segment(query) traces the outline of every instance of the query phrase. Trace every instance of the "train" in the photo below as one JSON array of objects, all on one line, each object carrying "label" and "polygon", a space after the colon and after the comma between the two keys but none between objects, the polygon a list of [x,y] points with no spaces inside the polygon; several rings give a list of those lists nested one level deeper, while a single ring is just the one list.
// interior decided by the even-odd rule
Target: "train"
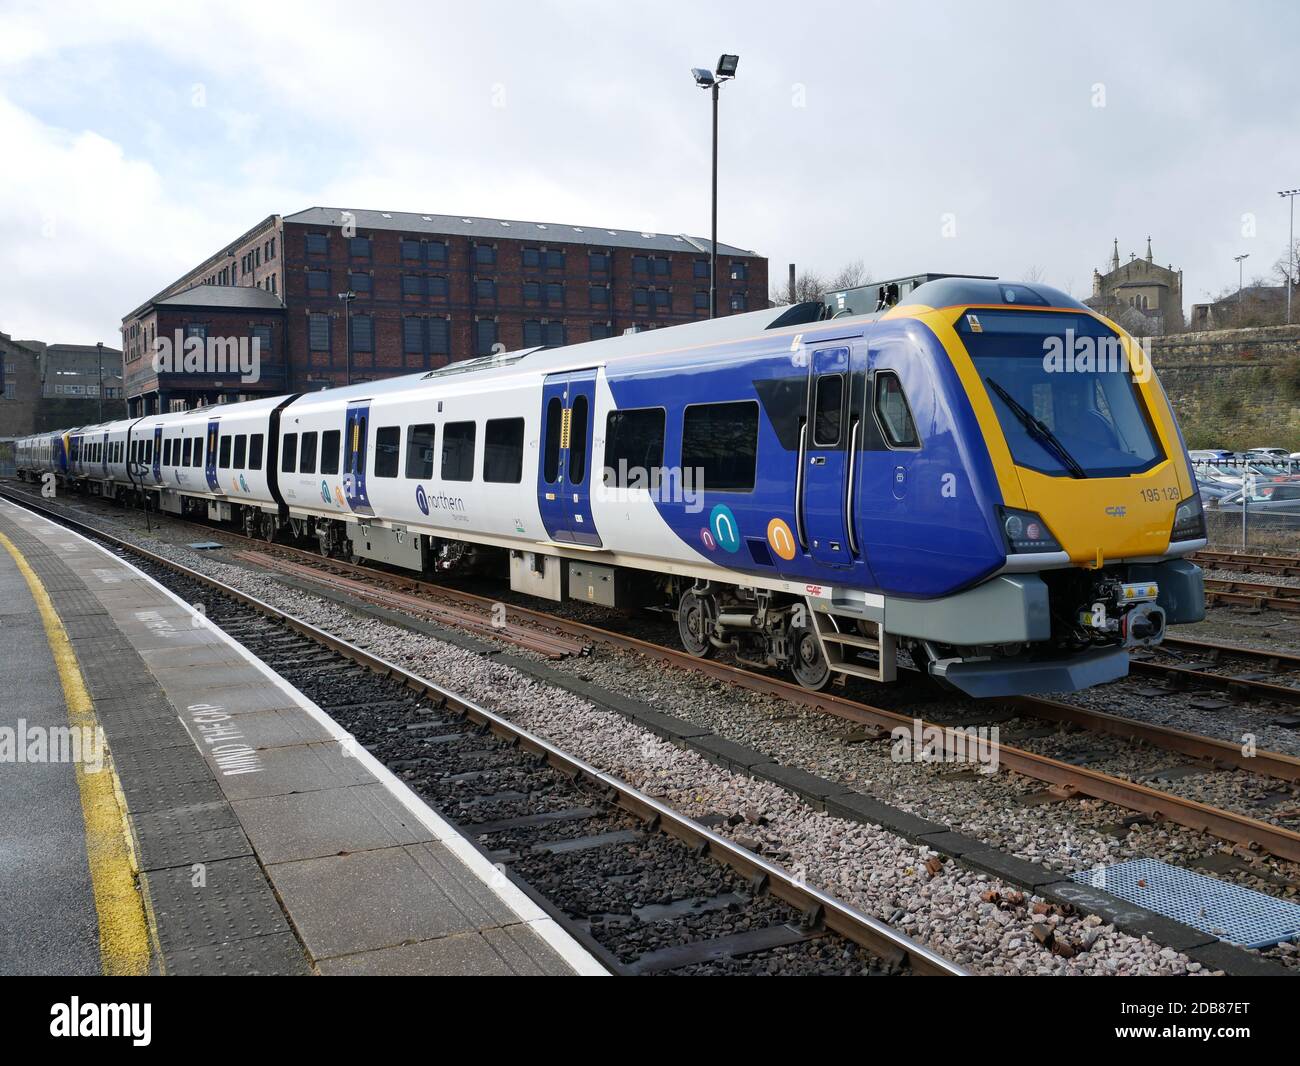
[{"label": "train", "polygon": [[253,537],[312,545],[326,556],[372,561],[425,574],[490,573],[533,598],[669,612],[685,649],[699,658],[729,649],[741,663],[783,672],[814,691],[854,676],[885,684],[905,668],[976,698],[1078,690],[1126,675],[1130,650],[1160,643],[1170,626],[1204,618],[1202,571],[1186,558],[1207,543],[1203,506],[1175,414],[1139,345],[1114,323],[1049,285],[944,275],[862,313],[813,301],[560,347],[501,351],[419,374],[73,428],[17,441],[18,476],[173,513],[233,524]]}]

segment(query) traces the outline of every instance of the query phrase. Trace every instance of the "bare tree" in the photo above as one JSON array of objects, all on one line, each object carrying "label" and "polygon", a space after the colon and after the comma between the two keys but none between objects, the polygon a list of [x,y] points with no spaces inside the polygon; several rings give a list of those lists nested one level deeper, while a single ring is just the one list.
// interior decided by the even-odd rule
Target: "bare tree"
[{"label": "bare tree", "polygon": [[1037,283],[1046,281],[1046,273],[1043,267],[1034,263],[1023,271],[1020,280],[1029,283]]},{"label": "bare tree", "polygon": [[[797,272],[796,277],[794,303],[819,300],[824,294],[868,284],[872,280],[861,259],[848,263],[834,274],[827,276],[811,270]],[[772,305],[784,305],[790,302],[788,281],[780,284],[772,284],[771,298]]]},{"label": "bare tree", "polygon": [[1296,263],[1300,256],[1300,240],[1297,240],[1289,257],[1286,251],[1279,255],[1272,268],[1272,275],[1277,283],[1285,286],[1293,271]]}]

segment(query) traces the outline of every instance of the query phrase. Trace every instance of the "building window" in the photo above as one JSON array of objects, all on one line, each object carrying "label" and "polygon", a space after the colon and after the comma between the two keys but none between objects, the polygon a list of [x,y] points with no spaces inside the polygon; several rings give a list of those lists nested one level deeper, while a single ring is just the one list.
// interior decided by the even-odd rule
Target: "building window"
[{"label": "building window", "polygon": [[730,277],[732,281],[746,282],[747,278],[747,265],[743,262],[738,262],[732,261],[730,269]]},{"label": "building window", "polygon": [[634,305],[639,308],[648,306],[650,301],[649,290],[642,288],[636,288],[634,291]]},{"label": "building window", "polygon": [[633,255],[633,272],[638,275],[649,274],[650,272],[649,258],[642,255]]},{"label": "building window", "polygon": [[268,260],[274,259],[276,255],[276,239],[274,236],[270,238],[268,245],[269,249],[267,256]]},{"label": "building window", "polygon": [[525,320],[523,327],[523,345],[527,348],[539,347],[543,343],[542,338],[543,334],[541,321],[535,320]]},{"label": "building window", "polygon": [[421,355],[425,354],[424,332],[424,319],[414,316],[403,317],[403,349],[405,354],[417,354]]},{"label": "building window", "polygon": [[427,285],[428,295],[433,298],[440,298],[444,299],[448,297],[449,293],[448,279],[443,276],[432,276],[427,278]]},{"label": "building window", "polygon": [[524,425],[523,418],[489,419],[485,425],[485,447],[483,469],[483,480],[490,483],[518,483],[522,481]]},{"label": "building window", "polygon": [[562,307],[564,304],[564,287],[562,283],[551,282],[545,286],[545,301],[548,306],[553,306]]},{"label": "building window", "polygon": [[733,312],[740,311],[745,311],[747,308],[747,293],[733,293],[730,298],[729,306]]},{"label": "building window", "polygon": [[541,296],[541,283],[534,281],[529,281],[524,283],[523,288],[523,298],[525,302],[540,302]]},{"label": "building window", "polygon": [[545,266],[548,271],[563,271],[565,267],[565,253],[561,250],[553,249],[545,251]]},{"label": "building window", "polygon": [[350,239],[349,244],[349,252],[352,257],[357,258],[370,258],[371,254],[371,239],[368,237],[357,236]]},{"label": "building window", "polygon": [[407,360],[407,365],[424,365],[427,356],[432,354],[441,355],[449,354],[450,331],[448,318],[442,317],[434,317],[408,316],[403,319],[403,351],[406,356],[421,356],[419,360]]},{"label": "building window", "polygon": [[701,484],[709,491],[749,492],[754,489],[758,432],[758,404],[750,401],[688,405],[683,416],[682,468],[701,471],[702,481],[696,481],[697,486]]},{"label": "building window", "polygon": [[657,289],[653,291],[654,303],[657,309],[671,309],[671,294],[669,290],[665,289]]},{"label": "building window", "polygon": [[409,479],[423,480],[432,479],[434,463],[435,426],[431,424],[418,424],[408,427],[405,466],[405,477]]},{"label": "building window", "polygon": [[693,276],[698,279],[706,279],[710,277],[710,263],[708,259],[695,259],[693,262]]},{"label": "building window", "polygon": [[422,244],[419,240],[403,238],[400,242],[400,254],[402,259],[406,260],[419,261],[423,259]]},{"label": "building window", "polygon": [[402,296],[422,296],[425,292],[425,280],[421,275],[413,274],[404,274],[402,277]]},{"label": "building window", "polygon": [[270,356],[272,352],[273,334],[272,327],[264,325],[252,326],[251,336],[256,345],[259,355]]},{"label": "building window", "polygon": [[381,427],[377,429],[374,466],[375,477],[388,478],[397,478],[399,465],[400,445],[400,427]]},{"label": "building window", "polygon": [[196,338],[206,340],[207,334],[207,329],[206,325],[200,324],[190,324],[185,326],[184,334],[185,339]]},{"label": "building window", "polygon": [[481,278],[475,279],[475,296],[477,301],[495,302],[496,296],[496,284],[493,279]]},{"label": "building window", "polygon": [[661,257],[652,258],[653,272],[657,276],[668,276],[671,271],[671,265],[669,259]]},{"label": "building window", "polygon": [[329,272],[324,270],[309,270],[307,273],[307,287],[309,292],[324,292],[328,291],[329,285]]},{"label": "building window", "polygon": [[271,274],[269,277],[269,284],[270,290],[273,294],[277,293],[277,278],[276,274]]},{"label": "building window", "polygon": [[429,350],[430,354],[450,355],[450,330],[449,319],[441,317],[428,318]]},{"label": "building window", "polygon": [[369,315],[353,315],[351,319],[352,331],[352,342],[353,350],[359,352],[373,352],[373,317]]},{"label": "building window", "polygon": [[367,272],[351,272],[349,275],[349,288],[357,294],[368,295],[372,292],[372,276]]},{"label": "building window", "polygon": [[475,422],[454,422],[444,425],[441,461],[441,478],[445,481],[472,481],[476,426]]},{"label": "building window", "polygon": [[432,264],[442,264],[446,262],[447,258],[447,245],[441,241],[428,241],[425,247],[427,261]]},{"label": "building window", "polygon": [[480,244],[474,246],[475,260],[476,265],[481,266],[495,266],[496,260],[496,250],[492,245]]},{"label": "building window", "polygon": [[547,323],[545,328],[546,344],[551,347],[559,347],[566,345],[566,332],[565,327],[562,321],[552,321]]},{"label": "building window", "polygon": [[309,347],[312,352],[330,351],[330,317],[325,314],[309,314],[308,319]]},{"label": "building window", "polygon": [[310,233],[306,235],[306,253],[309,255],[322,255],[328,253],[328,234],[320,233]]},{"label": "building window", "polygon": [[542,260],[542,254],[540,249],[532,247],[524,247],[522,254],[522,265],[526,268],[531,269],[535,269],[540,267]]},{"label": "building window", "polygon": [[612,327],[610,323],[606,322],[593,322],[590,327],[590,339],[595,340],[606,339],[612,335]]},{"label": "building window", "polygon": [[708,290],[696,290],[694,294],[694,307],[698,310],[708,310],[710,306],[710,298]]},{"label": "building window", "polygon": [[475,353],[480,356],[492,354],[493,348],[497,341],[497,322],[492,319],[480,319],[475,322]]},{"label": "building window", "polygon": [[607,253],[591,252],[588,255],[589,272],[594,275],[601,274],[608,274],[610,267],[610,257]]},{"label": "building window", "polygon": [[589,287],[590,303],[592,307],[603,307],[608,305],[609,301],[609,287],[605,285],[593,285]]}]

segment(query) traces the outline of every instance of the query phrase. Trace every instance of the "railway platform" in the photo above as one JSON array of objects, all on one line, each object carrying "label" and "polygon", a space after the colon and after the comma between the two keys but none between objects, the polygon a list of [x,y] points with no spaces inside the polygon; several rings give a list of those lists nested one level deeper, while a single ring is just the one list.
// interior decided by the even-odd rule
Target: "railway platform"
[{"label": "railway platform", "polygon": [[204,617],[201,606],[187,604],[107,549],[8,502],[0,501],[0,810],[12,813],[0,822],[0,973],[332,974],[566,974],[603,972],[597,962],[527,895],[311,702]]}]

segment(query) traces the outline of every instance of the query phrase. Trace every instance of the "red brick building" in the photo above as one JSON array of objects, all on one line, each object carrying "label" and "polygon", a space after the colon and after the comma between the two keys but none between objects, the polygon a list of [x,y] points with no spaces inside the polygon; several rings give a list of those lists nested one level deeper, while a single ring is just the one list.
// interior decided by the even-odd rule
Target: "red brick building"
[{"label": "red brick building", "polygon": [[[122,320],[127,397],[133,414],[277,392],[298,392],[344,383],[350,375],[353,382],[425,370],[494,350],[577,343],[619,334],[630,328],[651,328],[707,318],[709,301],[709,241],[688,236],[506,220],[315,207],[289,216],[272,215]],[[152,355],[156,338],[178,336],[261,341],[262,368],[256,384],[231,375],[157,369]],[[767,260],[756,253],[719,243],[719,314],[756,309],[767,306]]]}]

